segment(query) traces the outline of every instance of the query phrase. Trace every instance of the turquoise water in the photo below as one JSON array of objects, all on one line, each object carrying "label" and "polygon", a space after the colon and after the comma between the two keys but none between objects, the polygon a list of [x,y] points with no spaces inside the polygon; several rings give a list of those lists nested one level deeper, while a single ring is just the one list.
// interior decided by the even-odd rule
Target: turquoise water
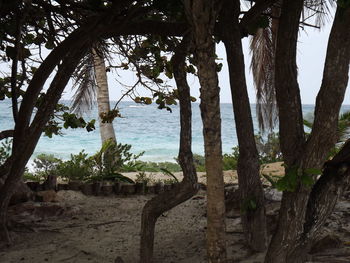
[{"label": "turquoise water", "polygon": [[[143,106],[130,102],[121,102],[120,109],[123,118],[119,118],[114,121],[114,125],[118,142],[132,144],[132,152],[137,153],[144,151],[146,152],[140,159],[147,161],[173,161],[178,154],[179,142],[179,110],[178,106],[173,107],[173,112],[171,113],[165,110],[160,110],[154,105]],[[84,129],[73,129],[63,130],[64,136],[53,136],[53,138],[42,136],[37,146],[33,158],[40,153],[52,154],[64,159],[68,159],[71,153],[77,153],[84,149],[86,153],[93,154],[100,148],[101,144],[100,136],[97,123],[95,131],[89,133]],[[237,140],[231,104],[221,104],[222,130],[223,152],[230,153],[232,148],[237,144]],[[203,145],[202,126],[198,102],[193,104],[193,153],[203,154]],[[0,101],[0,130],[11,129],[13,125],[10,105],[10,101]],[[304,116],[312,114],[314,107],[313,105],[303,105]],[[251,105],[255,129],[258,134],[258,129],[255,113],[255,105]],[[86,119],[98,118],[96,109],[87,114]],[[343,106],[342,110],[350,110],[350,106]],[[70,104],[66,100],[65,104]]]}]

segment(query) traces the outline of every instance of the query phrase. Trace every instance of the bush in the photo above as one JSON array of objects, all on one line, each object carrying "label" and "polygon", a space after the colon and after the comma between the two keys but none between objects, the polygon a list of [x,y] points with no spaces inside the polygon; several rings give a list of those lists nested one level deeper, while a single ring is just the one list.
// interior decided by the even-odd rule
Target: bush
[{"label": "bush", "polygon": [[62,161],[58,166],[57,168],[57,172],[61,177],[70,181],[75,180],[83,181],[88,180],[88,178],[92,176],[94,169],[93,170],[94,165],[93,161],[88,157],[88,154],[84,153],[84,149],[82,151],[75,155],[71,154],[71,160],[66,161]]},{"label": "bush", "polygon": [[39,154],[34,160],[34,171],[35,171],[30,177],[30,173],[27,173],[26,176],[27,178],[31,178],[31,180],[38,181],[44,181],[50,176],[57,176],[58,174],[57,167],[61,164],[62,160],[55,157],[51,154]]},{"label": "bush", "polygon": [[239,149],[237,145],[236,147],[232,148],[233,152],[232,154],[224,154],[223,157],[223,169],[224,171],[229,170],[236,170],[237,168],[238,159],[239,155]]},{"label": "bush", "polygon": [[261,164],[282,161],[283,159],[279,141],[279,134],[274,132],[270,133],[270,135],[269,133],[265,139],[260,133],[257,135],[255,137],[257,148],[259,155],[259,159]]},{"label": "bush", "polygon": [[25,168],[25,171],[23,175],[23,179],[26,181],[39,182],[41,181],[41,178],[36,175],[36,174],[29,172],[27,168]]},{"label": "bush", "polygon": [[126,171],[130,171],[137,168],[137,160],[143,153],[137,155],[130,153],[131,145],[125,144],[117,144],[112,140],[107,140],[103,145],[100,151],[98,152],[90,158],[94,164],[94,171],[95,173],[91,179],[92,180],[102,180],[119,181],[123,181],[133,183],[131,179],[122,175],[121,172]]},{"label": "bush", "polygon": [[178,163],[168,162],[159,162],[161,163],[151,162],[138,161],[134,164],[137,165],[138,170],[133,170],[136,171],[155,172],[162,172],[162,169],[169,170],[167,171],[174,172],[180,172],[181,170],[181,168],[179,164]]},{"label": "bush", "polygon": [[206,171],[205,164],[205,157],[201,155],[197,154],[193,154],[193,158],[194,164],[196,168],[197,172],[204,172]]}]

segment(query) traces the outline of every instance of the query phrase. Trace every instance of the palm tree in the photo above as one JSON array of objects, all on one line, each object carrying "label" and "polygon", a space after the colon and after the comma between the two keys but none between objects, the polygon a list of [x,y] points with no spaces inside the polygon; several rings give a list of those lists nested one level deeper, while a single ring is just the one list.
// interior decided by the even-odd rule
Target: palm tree
[{"label": "palm tree", "polygon": [[110,122],[104,122],[101,117],[102,114],[110,111],[108,81],[106,71],[104,56],[105,53],[102,45],[98,45],[91,49],[79,66],[76,72],[75,77],[77,90],[74,96],[72,107],[73,111],[78,114],[81,114],[92,108],[93,102],[97,99],[100,133],[102,144],[109,140],[113,140],[116,144],[116,137],[112,121]]},{"label": "palm tree", "polygon": [[108,83],[106,71],[105,62],[102,54],[97,51],[99,50],[93,49],[92,51],[93,55],[94,65],[94,69],[96,78],[97,90],[97,100],[99,119],[100,134],[101,136],[102,144],[108,140],[112,140],[116,143],[116,138],[114,129],[112,121],[110,122],[104,122],[101,117],[101,114],[110,111],[109,94]]}]

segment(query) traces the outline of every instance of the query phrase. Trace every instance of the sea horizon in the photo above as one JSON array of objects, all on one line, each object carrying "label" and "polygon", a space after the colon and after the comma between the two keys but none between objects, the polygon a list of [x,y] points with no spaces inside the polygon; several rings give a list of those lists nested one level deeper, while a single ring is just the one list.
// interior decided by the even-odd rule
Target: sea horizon
[{"label": "sea horizon", "polygon": [[[146,152],[139,159],[145,161],[161,162],[166,161],[175,162],[174,158],[178,156],[180,127],[179,116],[179,106],[172,106],[172,112],[157,109],[157,104],[145,105],[137,104],[131,101],[122,101],[118,107],[123,118],[117,118],[113,123],[115,130],[118,143],[128,144],[132,145],[131,152],[137,154],[141,152]],[[31,160],[41,153],[53,155],[64,160],[69,159],[71,154],[76,154],[83,150],[90,155],[95,153],[101,148],[101,142],[97,117],[96,105],[93,110],[83,115],[86,120],[96,119],[96,128],[93,132],[88,132],[84,129],[62,129],[63,136],[54,135],[51,139],[42,135],[35,150]],[[222,137],[222,145],[223,153],[231,153],[233,147],[237,146],[237,139],[233,115],[232,103],[221,103]],[[192,149],[193,153],[203,155],[204,151],[202,131],[202,122],[200,117],[199,102],[192,103],[193,118],[192,116]],[[11,104],[9,100],[4,100],[0,105],[0,130],[13,129],[13,123],[11,109]],[[315,105],[311,104],[302,104],[304,118],[312,118]],[[258,125],[256,117],[256,104],[251,104],[252,115],[255,135],[259,133]],[[342,111],[350,110],[350,105],[342,105]],[[70,100],[62,100],[61,103],[70,104]],[[113,100],[111,104],[113,107]]]}]

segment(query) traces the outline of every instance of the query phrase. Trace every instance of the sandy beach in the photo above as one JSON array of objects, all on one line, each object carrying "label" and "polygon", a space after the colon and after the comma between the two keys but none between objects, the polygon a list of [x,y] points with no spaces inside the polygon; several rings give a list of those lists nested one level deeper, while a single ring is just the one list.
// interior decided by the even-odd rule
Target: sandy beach
[{"label": "sandy beach", "polygon": [[[15,245],[8,248],[4,247],[0,248],[0,262],[12,263],[25,262],[29,263],[46,262],[72,262],[80,263],[93,262],[97,263],[120,262],[115,260],[119,257],[126,263],[139,263],[140,222],[143,205],[154,195],[110,196],[86,196],[79,192],[73,191],[58,191],[56,203],[48,203],[28,202],[10,207],[10,213],[13,224]],[[194,197],[170,211],[163,214],[159,219],[156,226],[154,257],[154,263],[206,263],[205,235],[206,231],[206,194],[205,190],[200,190]],[[311,262],[349,262],[350,254],[350,206],[349,199],[345,199],[340,202],[322,232],[321,237],[335,235],[338,243],[329,243],[325,249],[320,245],[316,246],[316,252],[310,256]],[[226,233],[229,262],[263,262],[264,253],[253,253],[244,245],[244,238],[240,221],[240,209],[234,209],[228,213],[226,220]],[[266,206],[270,231],[272,231],[277,219],[277,213],[280,203],[276,201],[267,200]],[[264,172],[274,174],[280,174],[283,170],[280,162],[266,166]],[[236,171],[225,172],[225,181],[235,186],[237,182]],[[199,172],[199,180],[205,184],[205,177]],[[137,174],[129,174],[130,178]]]}]

